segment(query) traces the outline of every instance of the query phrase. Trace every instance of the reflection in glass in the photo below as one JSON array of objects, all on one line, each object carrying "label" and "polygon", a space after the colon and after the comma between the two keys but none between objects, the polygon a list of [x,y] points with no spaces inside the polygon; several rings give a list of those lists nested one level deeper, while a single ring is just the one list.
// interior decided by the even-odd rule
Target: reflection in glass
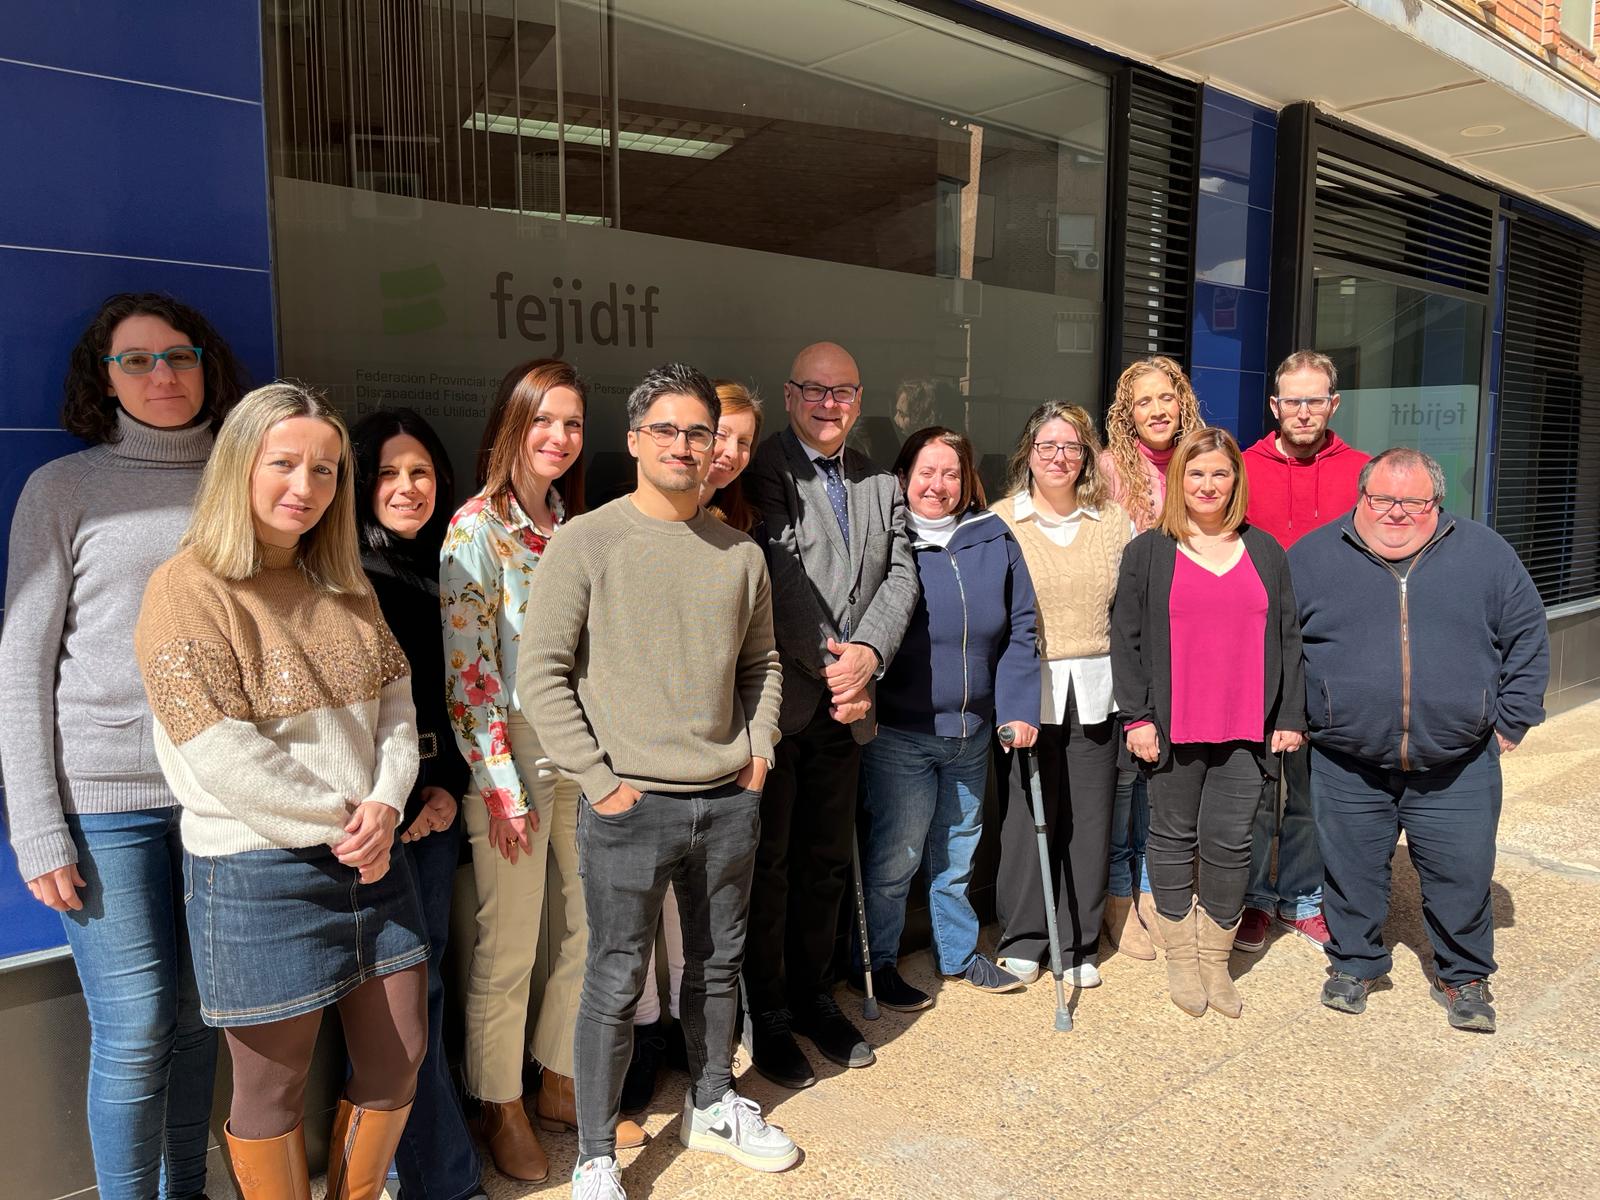
[{"label": "reflection in glass", "polygon": [[1315,347],[1332,357],[1338,371],[1341,406],[1330,423],[1343,439],[1371,455],[1396,444],[1420,448],[1440,461],[1448,483],[1446,507],[1470,517],[1474,512],[1485,311],[1483,303],[1347,273],[1319,264],[1315,269],[1314,302]]}]

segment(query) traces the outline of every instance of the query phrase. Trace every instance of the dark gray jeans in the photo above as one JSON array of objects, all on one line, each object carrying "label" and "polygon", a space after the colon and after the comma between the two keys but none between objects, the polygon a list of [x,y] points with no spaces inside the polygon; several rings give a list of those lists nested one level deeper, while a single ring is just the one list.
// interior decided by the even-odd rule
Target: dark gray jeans
[{"label": "dark gray jeans", "polygon": [[588,952],[575,1037],[575,1081],[580,1161],[613,1154],[621,1091],[632,1052],[634,1012],[643,989],[666,887],[674,885],[681,919],[685,959],[679,1009],[697,1108],[717,1102],[732,1086],[732,1046],[752,876],[759,833],[759,794],[729,784],[698,793],[645,793],[635,806],[613,817],[597,813],[585,800],[580,807],[578,850],[589,928]]},{"label": "dark gray jeans", "polygon": [[1192,895],[1216,924],[1231,929],[1241,916],[1249,874],[1252,826],[1263,788],[1260,743],[1235,742],[1220,744],[1175,744],[1165,765],[1149,774],[1150,824],[1146,858],[1158,913],[1171,920],[1181,920],[1190,908]]}]

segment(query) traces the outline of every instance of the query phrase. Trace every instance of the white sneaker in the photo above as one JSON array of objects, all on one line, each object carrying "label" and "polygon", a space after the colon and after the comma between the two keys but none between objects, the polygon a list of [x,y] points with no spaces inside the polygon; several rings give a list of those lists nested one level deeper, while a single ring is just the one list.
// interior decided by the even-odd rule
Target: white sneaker
[{"label": "white sneaker", "polygon": [[685,1147],[728,1156],[756,1171],[779,1172],[799,1161],[799,1149],[788,1135],[762,1118],[759,1105],[729,1089],[722,1099],[704,1109],[695,1108],[692,1090],[687,1094],[680,1129],[680,1140]]},{"label": "white sneaker", "polygon": [[575,1200],[626,1200],[620,1177],[620,1166],[614,1156],[601,1156],[580,1165],[573,1171],[571,1197]]},{"label": "white sneaker", "polygon": [[1025,984],[1034,982],[1039,976],[1040,970],[1039,961],[1013,957],[1003,957],[997,960],[999,966],[1021,980]]},{"label": "white sneaker", "polygon": [[1067,985],[1082,989],[1097,987],[1101,985],[1102,980],[1095,963],[1086,962],[1064,971],[1064,980]]}]

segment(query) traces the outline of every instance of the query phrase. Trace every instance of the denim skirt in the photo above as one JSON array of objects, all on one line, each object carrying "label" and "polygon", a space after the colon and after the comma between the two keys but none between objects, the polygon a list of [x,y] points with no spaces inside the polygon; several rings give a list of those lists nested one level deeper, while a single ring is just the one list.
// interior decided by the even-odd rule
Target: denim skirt
[{"label": "denim skirt", "polygon": [[328,1007],[365,982],[427,961],[428,941],[409,856],[395,846],[389,871],[374,884],[360,884],[357,871],[340,863],[327,845],[298,849],[267,849],[207,858],[184,853],[185,904],[203,1020],[213,1027],[247,1026],[283,1020]]}]

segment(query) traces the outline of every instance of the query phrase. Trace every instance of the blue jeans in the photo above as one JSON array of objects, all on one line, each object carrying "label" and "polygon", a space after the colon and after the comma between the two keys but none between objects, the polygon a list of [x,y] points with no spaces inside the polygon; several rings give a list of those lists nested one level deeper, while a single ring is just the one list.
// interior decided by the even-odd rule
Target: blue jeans
[{"label": "blue jeans", "polygon": [[78,849],[83,909],[63,914],[63,923],[86,1001],[91,1028],[87,1115],[99,1193],[103,1200],[191,1200],[204,1194],[218,1036],[203,1023],[182,907],[182,859],[178,806],[123,813],[68,815],[67,824]]},{"label": "blue jeans", "polygon": [[[884,727],[862,751],[861,797],[868,833],[862,847],[863,887],[874,969],[895,964],[898,957],[909,890],[919,864],[926,867],[929,884],[930,919],[940,972],[957,976],[965,971],[976,953],[979,923],[967,895],[980,836],[982,807],[989,767],[989,734],[950,738]],[[861,969],[859,938],[851,938],[852,963]]]},{"label": "blue jeans", "polygon": [[1113,804],[1108,895],[1129,898],[1133,895],[1133,877],[1136,869],[1139,877],[1139,891],[1150,894],[1151,886],[1145,854],[1149,831],[1150,815],[1146,779],[1136,770],[1119,770]]},{"label": "blue jeans", "polygon": [[[1311,802],[1309,769],[1310,753],[1308,745],[1299,751],[1282,755],[1283,808],[1280,822],[1278,807],[1279,781],[1267,779],[1252,830],[1251,871],[1245,905],[1292,921],[1313,917],[1321,912],[1323,872]],[[1276,881],[1272,879],[1272,844],[1275,836],[1278,842]]]},{"label": "blue jeans", "polygon": [[453,883],[460,857],[463,823],[459,816],[450,828],[403,846],[413,868],[430,944],[428,964],[428,1043],[418,1076],[413,1109],[395,1156],[403,1200],[464,1200],[481,1192],[482,1166],[464,1119],[443,1044],[445,988],[442,965],[448,941]]}]

